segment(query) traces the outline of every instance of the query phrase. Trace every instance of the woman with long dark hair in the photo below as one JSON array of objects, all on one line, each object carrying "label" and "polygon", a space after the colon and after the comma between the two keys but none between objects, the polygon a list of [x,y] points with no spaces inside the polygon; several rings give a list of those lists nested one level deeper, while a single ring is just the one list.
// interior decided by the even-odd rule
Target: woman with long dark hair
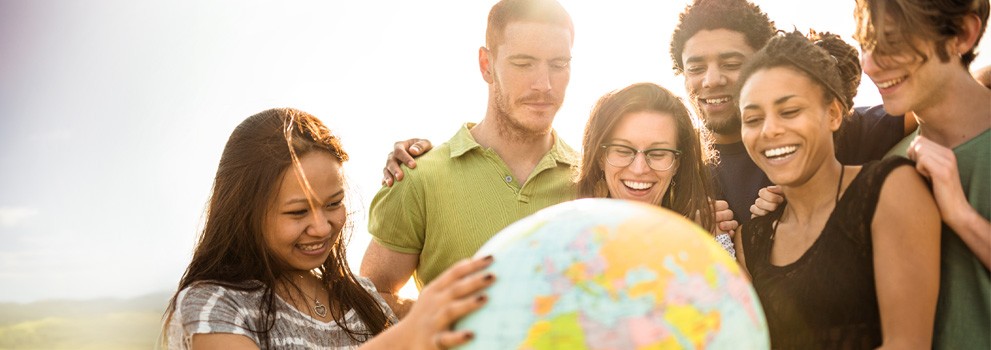
[{"label": "woman with long dark hair", "polygon": [[493,281],[492,274],[474,274],[489,264],[491,259],[464,261],[452,267],[421,293],[418,303],[400,323],[367,279],[353,275],[346,259],[346,239],[352,228],[347,209],[347,194],[342,165],[348,158],[339,141],[316,117],[295,109],[271,109],[249,117],[234,130],[225,147],[214,182],[205,225],[191,261],[167,310],[164,339],[168,347],[184,349],[351,348],[363,343],[370,348],[447,348],[471,339],[471,331],[449,331],[450,323],[481,306],[487,298],[476,293]]}]

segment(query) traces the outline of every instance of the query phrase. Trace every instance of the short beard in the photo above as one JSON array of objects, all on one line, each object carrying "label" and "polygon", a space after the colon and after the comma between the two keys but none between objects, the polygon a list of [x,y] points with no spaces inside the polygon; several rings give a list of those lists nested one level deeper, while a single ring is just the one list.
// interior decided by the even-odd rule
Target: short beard
[{"label": "short beard", "polygon": [[511,103],[503,93],[498,83],[494,84],[495,92],[495,113],[497,128],[499,135],[510,141],[517,143],[530,143],[538,141],[545,136],[550,133],[550,129],[544,130],[536,130],[532,129],[512,118],[511,111]]},{"label": "short beard", "polygon": [[742,120],[739,113],[735,113],[730,117],[720,121],[716,121],[710,118],[705,114],[704,110],[697,101],[697,97],[692,97],[692,105],[695,109],[696,114],[698,115],[706,129],[712,133],[722,135],[740,134],[742,124]]},{"label": "short beard", "polygon": [[715,134],[726,135],[739,134],[741,130],[742,122],[739,114],[735,114],[728,118],[720,121],[716,121],[706,118],[704,122],[706,128]]}]

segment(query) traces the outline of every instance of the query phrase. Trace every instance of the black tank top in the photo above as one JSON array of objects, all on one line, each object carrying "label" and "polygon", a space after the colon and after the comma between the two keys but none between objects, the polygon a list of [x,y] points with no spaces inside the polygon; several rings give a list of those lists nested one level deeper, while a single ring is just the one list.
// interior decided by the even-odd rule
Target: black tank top
[{"label": "black tank top", "polygon": [[794,262],[785,266],[775,266],[770,263],[775,221],[779,219],[786,205],[782,204],[774,213],[751,220],[744,228],[742,237],[746,263],[767,319],[773,349],[872,349],[881,345],[882,338],[874,276],[871,225],[883,183],[892,170],[899,166],[912,164],[909,160],[897,157],[866,163],[844,192],[828,219],[820,235],[805,253]]}]

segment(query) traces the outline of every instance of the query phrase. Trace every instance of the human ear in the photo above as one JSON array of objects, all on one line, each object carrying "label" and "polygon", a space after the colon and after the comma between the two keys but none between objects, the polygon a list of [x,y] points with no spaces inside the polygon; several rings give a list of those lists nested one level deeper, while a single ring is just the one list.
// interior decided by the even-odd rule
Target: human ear
[{"label": "human ear", "polygon": [[482,74],[483,80],[490,84],[494,82],[492,71],[493,67],[492,65],[492,61],[490,56],[491,52],[483,46],[479,48],[478,56],[480,73]]},{"label": "human ear", "polygon": [[976,13],[970,13],[962,18],[961,25],[962,31],[950,40],[951,49],[951,53],[955,53],[957,57],[973,49],[976,45],[977,40],[981,33],[982,22]]},{"label": "human ear", "polygon": [[842,105],[838,99],[834,99],[829,105],[827,111],[827,122],[831,131],[834,132],[838,130],[841,125],[844,114],[844,109]]}]

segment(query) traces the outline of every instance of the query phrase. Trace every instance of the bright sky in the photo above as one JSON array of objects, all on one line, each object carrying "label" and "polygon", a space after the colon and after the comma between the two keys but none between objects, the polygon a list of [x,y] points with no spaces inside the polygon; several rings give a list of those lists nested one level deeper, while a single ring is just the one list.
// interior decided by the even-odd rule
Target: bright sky
[{"label": "bright sky", "polygon": [[[486,87],[477,70],[477,48],[484,44],[485,19],[493,1],[295,1],[291,2],[124,0],[62,1],[0,0],[0,249],[0,301],[30,301],[54,298],[126,297],[173,289],[190,259],[220,154],[231,130],[247,116],[272,107],[296,107],[322,118],[342,139],[353,160],[346,166],[363,206],[349,251],[356,270],[367,241],[365,209],[378,189],[384,159],[395,140],[424,136],[439,144],[449,138],[463,122],[480,120],[485,110]],[[672,76],[668,51],[670,34],[686,1],[600,1],[560,0],[572,15],[576,28],[572,80],[554,127],[576,149],[592,103],[602,94],[635,82],[652,81],[684,96],[682,78]],[[757,0],[781,28],[832,30],[851,42],[853,0],[810,8],[805,1]],[[881,103],[875,89],[866,78],[857,105]],[[988,56],[979,56],[977,66],[991,64]]]}]

